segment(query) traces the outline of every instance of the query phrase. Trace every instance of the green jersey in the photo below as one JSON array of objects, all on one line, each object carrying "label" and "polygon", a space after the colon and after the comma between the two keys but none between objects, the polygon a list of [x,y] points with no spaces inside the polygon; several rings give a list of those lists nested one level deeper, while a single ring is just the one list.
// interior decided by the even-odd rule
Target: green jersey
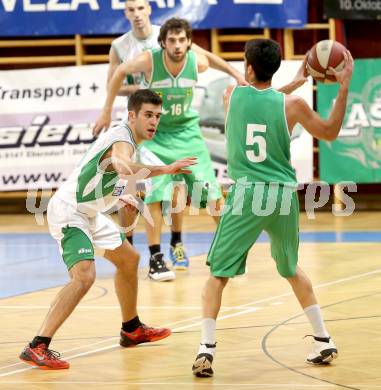
[{"label": "green jersey", "polygon": [[285,95],[271,88],[259,90],[251,86],[235,87],[231,95],[226,121],[227,153],[228,174],[235,182],[245,176],[249,182],[278,183],[289,183],[296,184],[295,172],[290,163],[290,136],[285,115]]},{"label": "green jersey", "polygon": [[157,132],[170,132],[179,131],[191,127],[198,126],[199,120],[199,115],[191,106],[193,98],[193,89],[198,80],[197,61],[195,53],[191,50],[187,52],[185,63],[179,74],[175,78],[168,70],[164,62],[164,53],[163,49],[151,49],[152,69],[151,79],[143,81],[143,86],[153,90],[159,94],[163,100],[163,105],[162,114]]}]

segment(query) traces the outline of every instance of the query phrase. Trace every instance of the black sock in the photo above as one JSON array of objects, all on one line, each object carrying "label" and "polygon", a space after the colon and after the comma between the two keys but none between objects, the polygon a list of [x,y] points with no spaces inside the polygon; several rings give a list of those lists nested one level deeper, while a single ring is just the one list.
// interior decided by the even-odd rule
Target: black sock
[{"label": "black sock", "polygon": [[170,245],[174,247],[177,243],[181,243],[182,241],[181,234],[182,234],[180,230],[180,232],[176,232],[172,231],[171,240]]},{"label": "black sock", "polygon": [[138,327],[142,325],[138,316],[137,316],[129,321],[125,322],[122,323],[122,330],[129,333],[135,331]]},{"label": "black sock", "polygon": [[47,347],[48,348],[52,339],[53,338],[37,336],[36,335],[30,344],[31,347],[34,348],[38,346],[38,345],[42,343],[46,345]]},{"label": "black sock", "polygon": [[156,244],[154,245],[149,246],[149,248],[151,256],[162,251],[161,250],[160,244]]},{"label": "black sock", "polygon": [[131,245],[133,245],[133,236],[126,236],[126,238]]}]

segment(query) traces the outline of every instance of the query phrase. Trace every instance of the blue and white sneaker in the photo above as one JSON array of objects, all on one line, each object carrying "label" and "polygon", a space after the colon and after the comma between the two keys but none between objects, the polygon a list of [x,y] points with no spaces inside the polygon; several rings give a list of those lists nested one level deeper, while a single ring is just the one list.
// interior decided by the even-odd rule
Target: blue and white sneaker
[{"label": "blue and white sneaker", "polygon": [[174,270],[185,270],[189,268],[189,259],[186,254],[185,251],[183,244],[180,242],[181,243],[177,243],[174,247],[170,245],[170,258],[172,262]]}]

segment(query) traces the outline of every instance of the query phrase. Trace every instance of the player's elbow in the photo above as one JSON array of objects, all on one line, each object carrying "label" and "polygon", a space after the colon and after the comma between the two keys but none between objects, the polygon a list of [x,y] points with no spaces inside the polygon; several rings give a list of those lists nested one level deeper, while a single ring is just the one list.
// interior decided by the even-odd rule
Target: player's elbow
[{"label": "player's elbow", "polygon": [[333,141],[336,140],[339,135],[340,131],[341,131],[342,121],[335,121],[330,123],[329,124],[329,141]]},{"label": "player's elbow", "polygon": [[323,130],[323,135],[322,139],[326,141],[334,141],[338,136],[340,129],[332,126],[325,126]]},{"label": "player's elbow", "polygon": [[337,138],[337,134],[327,134],[325,138],[325,140],[330,142],[333,141]]},{"label": "player's elbow", "polygon": [[123,63],[119,65],[116,69],[115,73],[117,77],[122,79],[127,76],[126,68]]},{"label": "player's elbow", "polygon": [[128,175],[132,174],[132,171],[130,167],[129,166],[128,161],[127,161],[123,158],[113,155],[112,158],[112,165],[115,172],[119,175]]}]

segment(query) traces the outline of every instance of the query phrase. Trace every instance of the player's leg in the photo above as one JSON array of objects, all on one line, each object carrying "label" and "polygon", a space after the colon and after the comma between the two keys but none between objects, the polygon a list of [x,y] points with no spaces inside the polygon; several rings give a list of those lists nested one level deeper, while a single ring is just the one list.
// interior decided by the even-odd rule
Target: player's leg
[{"label": "player's leg", "polygon": [[187,182],[191,199],[191,205],[194,207],[203,208],[207,207],[208,212],[213,218],[217,224],[219,223],[221,211],[224,205],[224,199],[222,195],[221,187],[215,175],[215,173],[209,153],[204,141],[201,139],[198,143],[194,141],[194,147],[197,152],[197,164],[191,167],[192,173],[191,175],[186,175],[185,178]]},{"label": "player's leg", "polygon": [[139,254],[131,244],[125,239],[121,245],[112,250],[106,250],[104,256],[115,265],[116,269],[114,280],[116,293],[120,304],[122,315],[122,326],[120,336],[120,345],[124,347],[130,347],[141,343],[157,341],[167,337],[171,334],[170,329],[162,328],[153,328],[147,326],[140,321],[137,310],[138,274]]},{"label": "player's leg", "polygon": [[[175,275],[173,271],[169,270],[161,248],[162,210],[162,201],[171,201],[171,197],[166,198],[168,190],[171,185],[171,178],[167,175],[151,178],[146,183],[145,205],[146,204],[153,220],[153,225],[146,219],[145,224],[150,253],[149,266],[149,271],[148,275],[152,280],[159,281],[169,281],[175,279]],[[167,154],[172,152],[172,148],[168,148],[168,145],[171,145],[171,140],[166,133],[156,133],[154,140],[146,142],[144,146],[140,150],[140,158],[143,163],[149,165],[161,165],[172,162],[177,159],[172,156]],[[168,156],[169,161],[165,160]]]},{"label": "player's leg", "polygon": [[[262,220],[253,218],[251,211],[251,200],[252,194],[248,191],[245,198],[243,191],[237,191],[234,185],[226,200],[226,205],[228,210],[222,217],[217,229],[216,234],[208,255],[207,263],[211,269],[211,274],[204,287],[202,295],[203,315],[201,330],[201,340],[198,353],[192,369],[194,375],[201,377],[208,377],[213,375],[212,363],[214,359],[216,348],[216,339],[215,334],[216,320],[221,304],[222,295],[229,278],[244,274],[246,262],[247,254],[250,249],[263,229],[262,224]],[[242,208],[240,213],[235,206],[242,203]]]},{"label": "player's leg", "polygon": [[212,366],[216,350],[216,339],[215,335],[216,327],[216,321],[221,305],[223,291],[229,279],[224,277],[217,277],[210,275],[204,286],[202,294],[202,311],[201,334],[201,338],[197,355],[192,367],[193,374],[198,377],[210,377],[214,375],[214,372]]},{"label": "player's leg", "polygon": [[115,291],[121,308],[122,316],[122,321],[125,322],[129,321],[137,316],[137,308],[138,276],[138,269],[140,257],[139,254],[134,247],[129,244],[127,240],[124,240],[122,244],[113,250],[105,250],[104,257],[115,265],[116,269],[114,279]]},{"label": "player's leg", "polygon": [[69,364],[59,358],[59,353],[49,350],[49,345],[53,336],[59,328],[69,316],[93,284],[95,279],[94,253],[92,244],[86,233],[82,230],[76,227],[67,227],[53,233],[54,228],[50,226],[52,234],[58,241],[61,246],[61,251],[71,279],[69,283],[59,292],[53,302],[40,330],[37,335],[21,354],[20,357],[26,363],[37,366],[42,369],[62,369],[69,368]]},{"label": "player's leg", "polygon": [[189,259],[186,253],[184,245],[182,239],[183,217],[184,210],[186,206],[187,191],[186,182],[179,182],[174,186],[172,202],[171,215],[171,230],[170,253],[170,258],[172,262],[174,269],[179,270],[184,270],[188,269],[189,265]]},{"label": "player's leg", "polygon": [[276,262],[278,271],[281,276],[285,277],[290,284],[295,294],[311,325],[314,335],[314,347],[312,352],[307,358],[307,362],[317,364],[328,363],[337,357],[337,349],[330,337],[324,323],[321,311],[316,299],[311,282],[307,275],[297,266],[299,241],[299,201],[295,192],[292,196],[290,212],[286,215],[279,215],[274,222],[266,229],[269,234],[271,241],[271,248],[272,256]]},{"label": "player's leg", "polygon": [[152,178],[152,184],[145,197],[145,202],[152,218],[153,223],[145,219],[145,225],[150,253],[149,266],[149,278],[155,281],[166,281],[175,280],[175,273],[168,268],[163,253],[161,250],[161,233],[163,220],[162,203],[164,201],[170,201],[172,197],[171,187],[172,183],[170,176],[165,175]]},{"label": "player's leg", "polygon": [[310,280],[304,272],[297,266],[295,275],[287,278],[307,318],[310,323],[313,330],[313,350],[307,357],[307,362],[314,364],[323,364],[331,362],[333,359],[337,358],[338,353],[337,348],[331,338],[325,326],[320,307],[318,303]]},{"label": "player's leg", "polygon": [[82,260],[77,263],[70,269],[69,273],[71,280],[57,295],[52,304],[39,332],[39,336],[52,338],[58,329],[69,316],[94,283],[96,274],[94,259],[89,260]]},{"label": "player's leg", "polygon": [[137,211],[129,211],[127,208],[123,207],[118,210],[118,217],[119,223],[122,228],[122,229],[125,234],[127,240],[132,244],[133,244],[133,236],[135,223],[137,216]]}]

